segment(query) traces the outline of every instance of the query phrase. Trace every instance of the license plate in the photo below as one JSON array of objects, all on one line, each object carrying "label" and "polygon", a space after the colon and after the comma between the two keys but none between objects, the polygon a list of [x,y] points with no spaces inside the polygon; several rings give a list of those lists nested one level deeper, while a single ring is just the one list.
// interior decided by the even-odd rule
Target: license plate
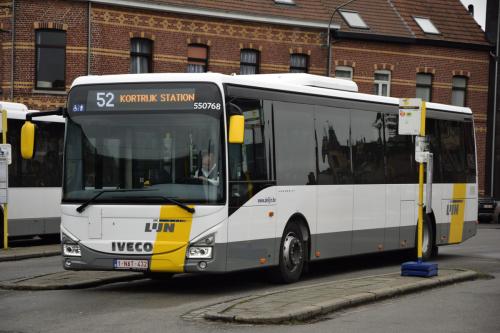
[{"label": "license plate", "polygon": [[114,261],[114,268],[117,269],[128,269],[147,270],[148,268],[148,260],[123,260],[117,259],[115,260]]},{"label": "license plate", "polygon": [[493,205],[484,205],[484,208],[489,208],[489,209],[493,208]]}]

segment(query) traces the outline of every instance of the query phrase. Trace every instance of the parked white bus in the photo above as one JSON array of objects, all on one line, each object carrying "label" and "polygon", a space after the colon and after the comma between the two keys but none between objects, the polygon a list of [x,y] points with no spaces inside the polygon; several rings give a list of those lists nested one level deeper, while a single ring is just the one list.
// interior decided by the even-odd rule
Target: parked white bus
[{"label": "parked white bus", "polygon": [[[284,282],[297,281],[307,262],[349,255],[414,248],[417,220],[417,166],[414,159],[414,137],[398,135],[398,99],[357,93],[357,86],[353,82],[301,74],[230,76],[211,73],[197,74],[149,74],[81,77],[75,80],[69,93],[64,161],[62,210],[63,264],[66,270],[133,270],[148,273],[223,272],[269,266]],[[437,253],[437,246],[459,243],[476,234],[477,200],[476,160],[472,113],[468,108],[427,103],[427,128],[435,161],[432,183],[432,206],[425,218],[423,254],[427,259]],[[237,144],[243,125],[241,114],[244,118],[244,140]]]},{"label": "parked white bus", "polygon": [[[10,239],[31,237],[37,235],[43,237],[59,237],[61,212],[60,205],[61,198],[62,164],[64,133],[64,118],[57,116],[52,116],[37,120],[36,124],[38,129],[36,152],[35,157],[31,160],[25,160],[21,158],[20,149],[20,138],[21,128],[25,120],[26,114],[31,111],[23,104],[0,101],[0,110],[7,110],[7,143],[11,144],[12,152],[12,163],[9,167],[8,192],[8,235]],[[2,248],[4,239],[3,234],[4,230],[3,225],[4,221],[2,209],[0,219],[0,248]]]}]

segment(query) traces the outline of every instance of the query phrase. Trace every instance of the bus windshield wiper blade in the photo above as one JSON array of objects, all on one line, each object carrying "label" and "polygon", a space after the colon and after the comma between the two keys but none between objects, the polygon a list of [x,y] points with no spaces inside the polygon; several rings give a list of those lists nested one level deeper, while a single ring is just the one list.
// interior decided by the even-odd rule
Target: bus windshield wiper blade
[{"label": "bus windshield wiper blade", "polygon": [[[165,196],[161,195],[156,195],[152,196],[147,196],[147,198],[154,198],[161,199],[170,203],[172,203],[176,205],[190,213],[193,214],[195,213],[195,209],[186,205],[186,204],[180,202],[170,197]],[[139,200],[143,198],[138,197],[120,197],[123,199],[137,199]]]},{"label": "bus windshield wiper blade", "polygon": [[133,192],[154,191],[158,191],[155,189],[117,189],[113,190],[103,190],[99,192],[89,199],[83,203],[83,204],[76,208],[77,213],[82,213],[86,208],[86,207],[94,201],[104,193],[112,193],[129,192]]}]

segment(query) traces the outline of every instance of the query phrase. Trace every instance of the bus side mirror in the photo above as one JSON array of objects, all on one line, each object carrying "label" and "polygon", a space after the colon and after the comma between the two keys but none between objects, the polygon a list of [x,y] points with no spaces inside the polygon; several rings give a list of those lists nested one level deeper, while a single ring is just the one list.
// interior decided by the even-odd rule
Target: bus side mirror
[{"label": "bus side mirror", "polygon": [[21,155],[23,159],[32,159],[34,154],[35,134],[35,126],[31,121],[26,121],[22,127],[21,132]]},{"label": "bus side mirror", "polygon": [[243,144],[244,140],[244,116],[242,115],[231,115],[230,117],[229,132],[229,143],[242,144]]}]

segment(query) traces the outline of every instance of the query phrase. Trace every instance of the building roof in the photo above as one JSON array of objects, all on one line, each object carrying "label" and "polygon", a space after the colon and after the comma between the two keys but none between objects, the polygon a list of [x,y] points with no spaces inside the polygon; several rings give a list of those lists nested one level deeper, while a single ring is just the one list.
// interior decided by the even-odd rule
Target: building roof
[{"label": "building roof", "polygon": [[[341,33],[355,33],[361,36],[366,35],[372,35],[415,39],[424,41],[428,40],[470,44],[489,45],[484,33],[459,0],[356,0],[340,10],[358,12],[369,28],[365,29],[351,28],[338,12],[333,19],[333,26],[340,29]],[[202,15],[223,17],[255,21],[257,17],[274,18],[270,23],[278,23],[302,26],[319,27],[327,27],[332,12],[336,7],[346,2],[346,0],[295,0],[293,5],[277,3],[273,0],[226,0],[222,1],[202,0],[90,0],[94,2],[170,11]],[[435,34],[424,33],[414,19],[415,16],[430,19],[441,34]]]}]

